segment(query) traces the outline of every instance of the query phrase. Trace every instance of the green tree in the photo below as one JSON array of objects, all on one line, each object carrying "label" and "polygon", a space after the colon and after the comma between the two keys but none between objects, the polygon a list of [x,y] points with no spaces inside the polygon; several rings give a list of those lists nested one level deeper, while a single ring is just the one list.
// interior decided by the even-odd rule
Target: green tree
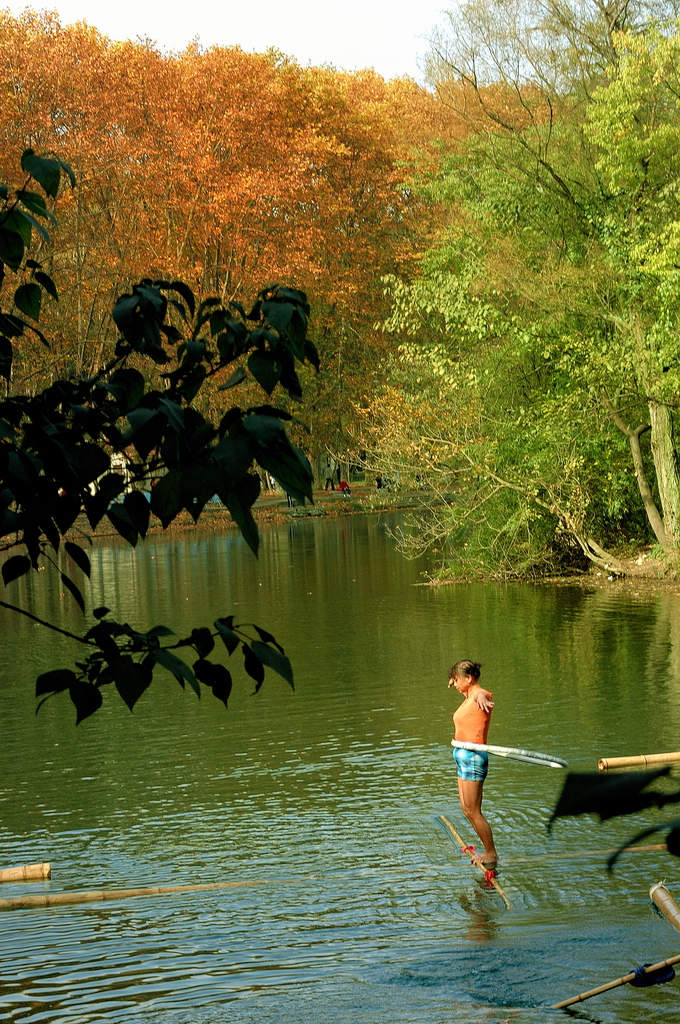
[{"label": "green tree", "polygon": [[[612,571],[624,568],[606,548],[640,532],[645,521],[674,565],[678,556],[680,484],[675,449],[677,379],[674,349],[678,312],[671,267],[676,179],[673,152],[677,119],[673,98],[674,80],[651,61],[646,85],[630,71],[626,48],[635,48],[641,73],[650,47],[670,46],[674,28],[653,29],[649,14],[669,14],[672,4],[522,2],[466,4],[453,19],[449,46],[439,41],[432,52],[431,75],[442,99],[467,119],[468,137],[429,186],[431,197],[449,206],[450,223],[439,244],[424,261],[419,279],[389,281],[394,310],[386,328],[421,347],[443,343],[458,376],[447,416],[442,418],[451,484],[457,492],[452,525],[475,533],[487,567],[498,564],[521,569],[554,567],[573,551]],[[646,144],[665,145],[649,174],[639,157]],[[661,238],[668,238],[664,274],[649,261]],[[625,163],[638,181],[616,184]]]},{"label": "green tree", "polygon": [[[74,184],[72,171],[60,160],[41,157],[28,149],[21,158],[26,180],[21,187],[0,189],[0,284],[12,294],[0,310],[0,369],[8,388],[0,407],[0,551],[5,553],[1,576],[6,589],[27,573],[48,567],[86,613],[77,574],[90,575],[90,558],[80,538],[106,518],[131,546],[146,535],[152,516],[166,528],[185,509],[197,522],[207,502],[216,494],[228,509],[251,548],[257,553],[259,535],[251,510],[261,487],[255,464],[270,472],[298,501],[311,500],[312,471],[303,452],[289,441],[284,425],[293,415],[268,403],[242,408],[232,405],[214,423],[197,410],[195,400],[207,382],[213,380],[225,395],[251,375],[269,397],[279,387],[292,399],[302,395],[296,365],[308,362],[318,366],[316,349],[307,336],[309,308],[303,292],[277,285],[262,290],[248,314],[240,304],[208,298],[197,304],[192,291],[180,281],[141,280],[117,300],[112,313],[119,335],[112,360],[91,378],[60,379],[34,396],[10,387],[14,351],[32,334],[48,345],[37,324],[44,295],[57,299],[56,283],[29,254],[34,231],[47,240],[46,224],[54,221],[45,198],[54,199],[65,175]],[[103,688],[111,684],[131,710],[150,684],[159,665],[198,694],[204,686],[226,705],[233,685],[230,673],[217,656],[216,639],[230,656],[240,649],[245,670],[260,689],[268,666],[293,685],[292,669],[283,649],[269,632],[255,625],[243,627],[230,614],[193,629],[188,637],[170,640],[171,631],[161,624],[144,630],[113,620],[105,606],[93,610],[93,624],[80,636],[41,620],[42,625],[68,635],[83,651],[74,668],[53,668],[37,677],[36,692],[42,699],[67,690],[80,721],[101,707]],[[159,387],[149,384],[140,368],[151,366],[161,375]],[[32,612],[4,599],[1,606],[36,619]],[[69,570],[61,569],[57,555],[63,548]],[[175,651],[186,651],[189,663]]]}]

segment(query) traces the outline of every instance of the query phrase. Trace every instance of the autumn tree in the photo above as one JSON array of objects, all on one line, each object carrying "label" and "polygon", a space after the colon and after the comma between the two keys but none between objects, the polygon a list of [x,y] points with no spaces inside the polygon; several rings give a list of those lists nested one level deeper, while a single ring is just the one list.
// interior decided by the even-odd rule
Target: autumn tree
[{"label": "autumn tree", "polygon": [[[424,90],[406,79],[388,83],[371,71],[354,75],[321,68],[303,68],[279,53],[247,54],[236,48],[188,46],[181,54],[165,55],[149,44],[112,42],[85,24],[63,27],[54,15],[30,14],[16,18],[0,13],[0,83],[10,101],[0,108],[0,138],[7,155],[27,146],[71,160],[79,187],[60,199],[58,242],[47,258],[60,290],[60,303],[45,312],[45,324],[55,344],[48,361],[39,347],[25,346],[14,372],[38,384],[64,372],[94,373],[109,360],[115,343],[108,313],[117,294],[143,275],[176,276],[227,301],[239,294],[255,292],[262,280],[292,281],[314,296],[314,315],[324,371],[305,380],[311,447],[341,446],[355,398],[368,392],[384,362],[388,341],[374,326],[386,311],[379,276],[388,272],[407,272],[422,247],[429,221],[421,198],[409,187],[410,162],[422,167],[438,157],[432,139],[455,130],[450,115]],[[208,404],[217,398],[208,387],[200,400]]]}]

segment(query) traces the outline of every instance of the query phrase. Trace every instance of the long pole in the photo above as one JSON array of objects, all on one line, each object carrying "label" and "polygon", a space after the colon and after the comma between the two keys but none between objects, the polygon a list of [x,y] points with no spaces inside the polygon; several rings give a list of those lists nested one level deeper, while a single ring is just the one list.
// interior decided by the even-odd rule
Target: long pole
[{"label": "long pole", "polygon": [[[0,898],[0,910],[21,909],[62,905],[70,905],[90,902],[174,893],[193,892],[254,886],[268,884],[268,880],[255,880],[251,881],[208,883],[107,890],[77,891],[68,893],[43,893],[16,897]],[[277,879],[277,881],[296,881],[296,879]]]},{"label": "long pole", "polygon": [[635,767],[645,767],[656,764],[671,763],[680,762],[680,752],[669,752],[665,753],[656,753],[604,758],[598,759],[597,766],[599,771],[607,771],[611,769]]},{"label": "long pole", "polygon": [[[566,1007],[585,1000],[616,987],[629,983],[635,979],[637,972],[633,970],[626,975],[580,994],[552,1005],[551,1009],[558,1009]],[[680,962],[680,953],[658,963],[644,967],[644,973],[649,974]]]},{"label": "long pole", "polygon": [[453,836],[461,848],[461,852],[465,852],[469,856],[471,863],[475,866],[482,872],[489,883],[500,895],[508,910],[513,908],[506,894],[498,882],[493,872],[488,870],[482,862],[480,857],[466,844],[455,828],[444,815],[440,815],[439,819]]}]

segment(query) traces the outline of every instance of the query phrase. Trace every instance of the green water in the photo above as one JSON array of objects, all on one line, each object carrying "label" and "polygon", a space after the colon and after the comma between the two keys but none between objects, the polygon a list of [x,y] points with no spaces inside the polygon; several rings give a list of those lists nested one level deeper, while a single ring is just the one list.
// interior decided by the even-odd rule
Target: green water
[{"label": "green water", "polygon": [[[612,876],[590,851],[611,849],[638,830],[672,815],[658,810],[600,825],[592,816],[557,822],[550,836],[546,824],[564,772],[494,759],[485,789],[485,805],[502,859],[500,880],[512,903],[511,911],[479,879],[435,819],[445,813],[470,840],[456,803],[449,720],[458,697],[446,688],[447,668],[457,657],[475,657],[496,700],[490,741],[559,753],[575,769],[594,770],[599,756],[680,748],[680,596],[570,587],[477,584],[433,589],[418,585],[423,564],[401,560],[388,537],[389,521],[376,516],[330,521],[306,520],[266,530],[257,562],[236,534],[194,534],[151,542],[135,552],[113,543],[94,548],[92,600],[139,627],[162,622],[182,633],[223,613],[267,626],[284,645],[296,666],[296,692],[272,675],[257,696],[240,670],[230,709],[180,690],[170,677],[154,684],[133,714],[111,698],[101,713],[75,729],[73,707],[56,698],[35,717],[31,681],[39,670],[68,664],[74,653],[66,641],[5,613],[0,694],[0,864],[52,862],[51,882],[3,885],[0,894],[232,881],[234,888],[57,908],[0,912],[0,1018],[12,1022],[205,1024],[220,1021],[434,1024],[558,1021],[549,1004],[679,951],[680,936],[649,908],[648,887],[663,878],[680,903],[678,862],[661,853],[627,854]],[[623,987],[577,1007],[577,1019],[603,1022],[672,1021],[678,1018],[677,983],[645,990]],[[36,613],[80,628],[72,600],[42,574],[31,584],[14,584]]]}]

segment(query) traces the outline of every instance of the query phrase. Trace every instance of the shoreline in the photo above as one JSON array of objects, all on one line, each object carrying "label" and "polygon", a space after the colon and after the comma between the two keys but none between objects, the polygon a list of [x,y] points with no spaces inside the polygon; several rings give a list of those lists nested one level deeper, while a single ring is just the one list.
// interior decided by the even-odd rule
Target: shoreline
[{"label": "shoreline", "polygon": [[[422,496],[416,492],[398,493],[359,484],[353,486],[350,496],[338,491],[315,491],[313,504],[288,506],[286,497],[280,492],[263,492],[252,507],[253,516],[258,526],[279,525],[292,520],[310,518],[329,518],[403,511],[416,508],[421,504]],[[625,567],[625,574],[611,574],[593,565],[567,575],[525,576],[511,581],[540,586],[551,585],[639,592],[643,587],[652,592],[680,592],[680,573],[669,571],[667,564],[651,555],[651,546],[647,545],[632,555],[625,556],[612,552]],[[164,529],[157,519],[151,518],[147,537],[169,537],[190,531],[239,530],[226,507],[216,503],[207,503],[197,523],[185,509]],[[89,534],[93,542],[117,540],[127,544],[105,517],[94,531],[82,520],[82,528],[76,523],[70,534]],[[418,585],[429,586],[461,585],[472,581],[468,577],[456,579],[428,580]]]}]

